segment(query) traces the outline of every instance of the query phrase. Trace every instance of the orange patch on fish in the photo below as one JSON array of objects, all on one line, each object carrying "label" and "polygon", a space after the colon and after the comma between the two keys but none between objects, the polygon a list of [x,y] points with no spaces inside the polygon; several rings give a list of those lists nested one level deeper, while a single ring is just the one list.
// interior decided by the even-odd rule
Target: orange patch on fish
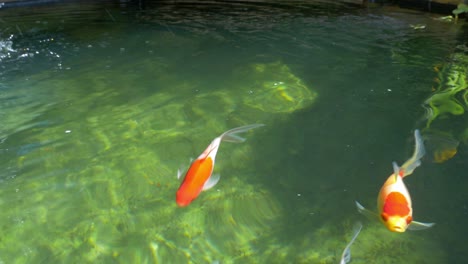
[{"label": "orange patch on fish", "polygon": [[405,216],[409,214],[410,213],[410,209],[408,206],[408,202],[404,195],[398,192],[391,192],[386,198],[384,205],[383,210],[388,216],[392,216],[396,215],[401,216]]},{"label": "orange patch on fish", "polygon": [[179,188],[176,194],[176,201],[179,206],[186,206],[194,199],[199,195],[202,190],[205,183],[211,175],[213,168],[213,163],[212,158],[208,156],[207,158],[195,160],[192,164],[186,175],[186,177]]},{"label": "orange patch on fish", "polygon": [[191,180],[191,178],[196,178],[193,176],[198,175],[202,175],[205,177],[198,177],[195,182],[203,182],[204,184],[211,174],[213,167],[213,162],[211,158],[212,157],[206,157],[208,158],[196,160],[192,165],[187,173],[187,180]]}]

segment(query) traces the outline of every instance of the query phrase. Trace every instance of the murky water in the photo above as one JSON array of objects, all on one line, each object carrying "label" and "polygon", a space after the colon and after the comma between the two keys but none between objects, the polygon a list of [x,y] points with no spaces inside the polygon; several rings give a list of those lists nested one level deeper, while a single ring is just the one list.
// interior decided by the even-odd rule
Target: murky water
[{"label": "murky water", "polygon": [[[0,263],[214,263],[337,263],[357,221],[363,221],[363,230],[352,247],[352,263],[466,263],[465,244],[467,208],[468,130],[467,110],[468,36],[466,22],[445,22],[437,20],[439,16],[387,7],[362,8],[321,2],[285,4],[246,3],[168,4],[121,2],[121,5],[102,3],[50,5],[0,9]],[[414,145],[412,133],[415,128],[421,129],[428,150],[422,164],[406,182],[413,199],[414,219],[437,224],[431,229],[401,234],[392,233],[376,220],[358,214],[354,204],[355,199],[373,210],[380,186],[392,172],[391,161],[402,163],[410,157]],[[267,124],[244,135],[247,139],[243,144],[221,143],[215,170],[222,178],[214,188],[203,193],[187,208],[177,208],[174,195],[181,182],[176,177],[178,168],[187,168],[191,158],[196,158],[216,136],[231,128],[254,123]]]}]

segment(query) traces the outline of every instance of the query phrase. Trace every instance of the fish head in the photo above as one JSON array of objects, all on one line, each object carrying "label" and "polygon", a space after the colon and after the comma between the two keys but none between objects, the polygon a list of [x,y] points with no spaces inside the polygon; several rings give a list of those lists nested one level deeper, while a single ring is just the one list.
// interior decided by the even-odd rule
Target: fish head
[{"label": "fish head", "polygon": [[405,216],[393,215],[391,216],[384,212],[381,214],[381,218],[383,222],[387,228],[388,229],[393,232],[401,232],[399,233],[405,232],[408,227],[412,221],[412,216],[410,215]]},{"label": "fish head", "polygon": [[380,217],[382,221],[389,230],[395,232],[405,232],[409,225],[412,221],[412,214],[411,201],[409,196],[403,183],[404,182],[400,180],[391,186],[391,192],[381,197],[380,208]]},{"label": "fish head", "polygon": [[185,207],[189,205],[195,198],[191,193],[185,192],[179,189],[176,194],[176,202],[179,207]]}]

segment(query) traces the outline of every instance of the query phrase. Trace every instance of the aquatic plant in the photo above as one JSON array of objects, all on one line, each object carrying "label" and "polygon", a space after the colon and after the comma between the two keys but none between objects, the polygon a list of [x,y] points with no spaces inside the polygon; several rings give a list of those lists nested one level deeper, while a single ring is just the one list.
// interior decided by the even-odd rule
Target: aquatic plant
[{"label": "aquatic plant", "polygon": [[452,11],[452,12],[455,16],[455,19],[458,19],[458,15],[465,13],[468,13],[468,5],[463,3],[459,3],[461,4],[458,4],[457,8]]}]

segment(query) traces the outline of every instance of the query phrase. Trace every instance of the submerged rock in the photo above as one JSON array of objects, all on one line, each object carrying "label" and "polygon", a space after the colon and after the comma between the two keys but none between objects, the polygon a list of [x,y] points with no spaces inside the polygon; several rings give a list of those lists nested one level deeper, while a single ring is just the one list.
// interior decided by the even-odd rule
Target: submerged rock
[{"label": "submerged rock", "polygon": [[243,103],[249,106],[265,112],[276,113],[288,113],[303,109],[313,104],[318,94],[306,86],[302,80],[292,73],[291,69],[286,65],[280,62],[275,62],[266,64],[252,64],[237,71],[234,75],[236,79],[243,80],[241,87],[245,92],[246,96],[243,97]]}]

